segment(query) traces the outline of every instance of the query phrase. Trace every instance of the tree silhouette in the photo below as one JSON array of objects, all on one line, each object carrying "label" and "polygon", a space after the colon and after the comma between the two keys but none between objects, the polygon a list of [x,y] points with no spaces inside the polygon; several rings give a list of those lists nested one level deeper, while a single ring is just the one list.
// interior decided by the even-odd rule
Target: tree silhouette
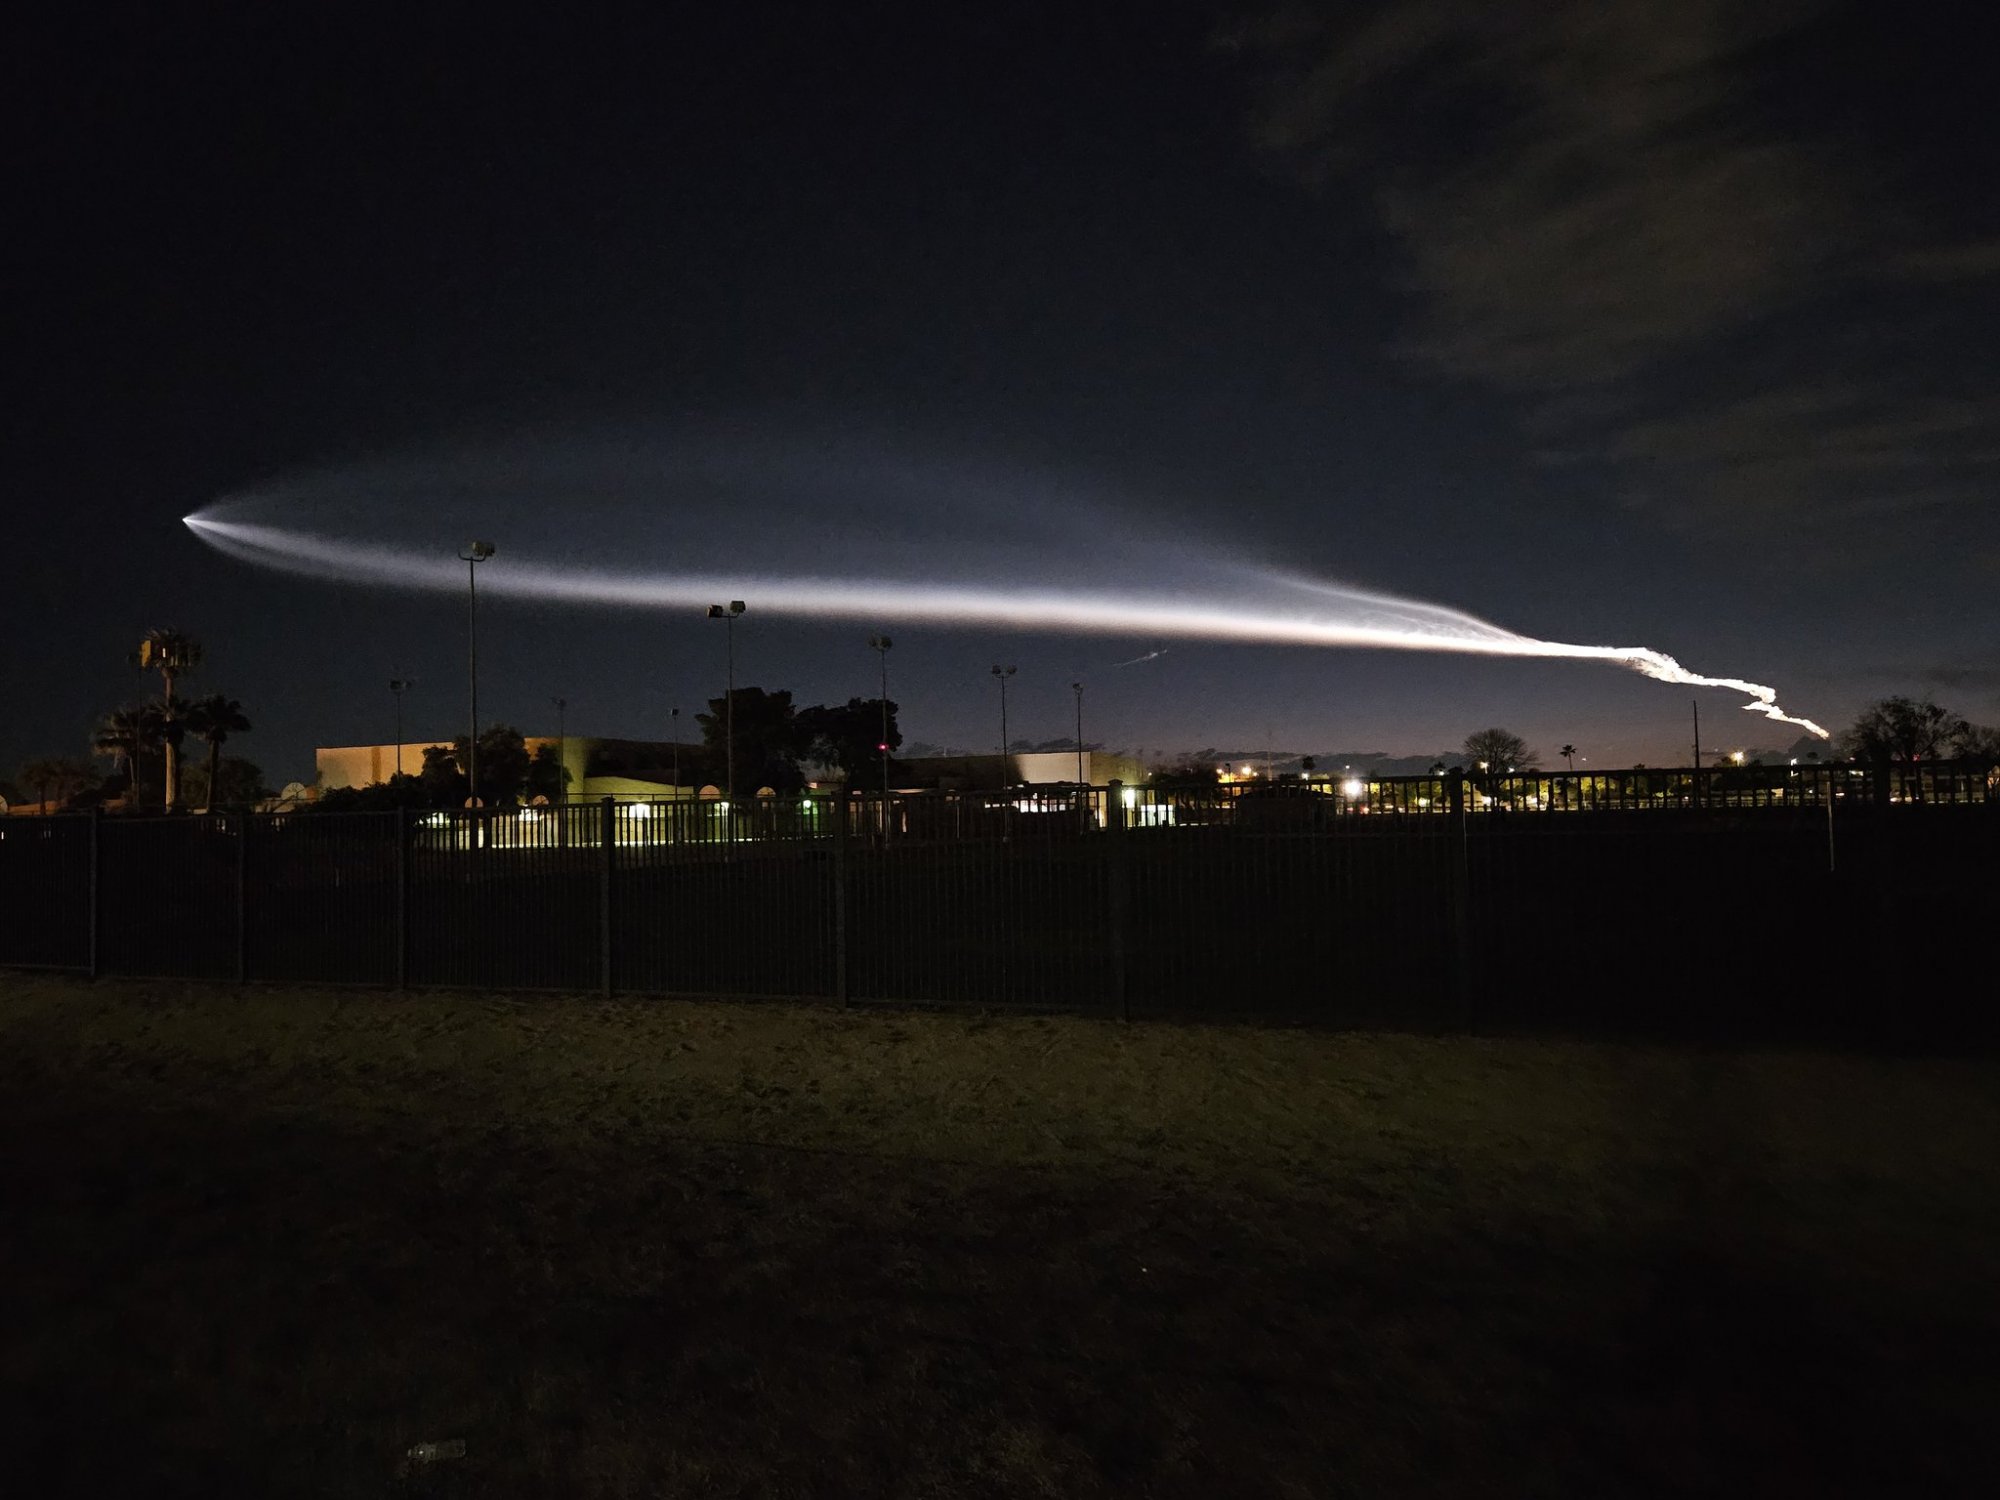
[{"label": "tree silhouette", "polygon": [[38,803],[43,811],[59,810],[73,798],[93,785],[98,779],[90,767],[75,760],[60,758],[43,758],[24,765],[19,774],[21,782],[36,789]]},{"label": "tree silhouette", "polygon": [[[884,705],[881,699],[854,698],[839,706],[816,705],[798,711],[794,719],[796,753],[821,763],[840,767],[850,779],[880,768]],[[904,742],[897,718],[900,706],[893,700],[886,703],[889,751],[895,752]],[[743,708],[739,701],[739,736]]]},{"label": "tree silhouette", "polygon": [[157,707],[151,704],[117,709],[107,715],[93,734],[92,748],[96,753],[112,758],[126,776],[128,805],[136,810],[140,799],[139,760],[142,753],[157,747],[160,742],[161,717]]},{"label": "tree silhouette", "polygon": [[1577,750],[1573,744],[1565,743],[1557,752],[1565,758],[1569,770],[1574,772],[1574,761]]},{"label": "tree silhouette", "polygon": [[173,811],[177,801],[178,749],[182,728],[177,713],[174,685],[180,676],[197,668],[202,658],[202,646],[193,637],[177,629],[160,627],[148,631],[134,654],[133,663],[144,671],[159,671],[163,683],[159,740],[164,747],[165,811]]},{"label": "tree silhouette", "polygon": [[[740,789],[752,790],[768,784],[780,791],[794,789],[801,782],[796,763],[800,747],[796,712],[789,690],[770,691],[754,686],[734,690],[734,784]],[[729,696],[708,700],[709,712],[695,715],[707,747],[721,761],[727,754]]]},{"label": "tree silhouette", "polygon": [[1535,755],[1520,736],[1497,727],[1481,730],[1467,736],[1461,751],[1475,767],[1491,775],[1530,768]]},{"label": "tree silhouette", "polygon": [[189,702],[182,715],[188,730],[207,744],[207,761],[202,812],[212,811],[216,798],[221,747],[232,733],[247,733],[252,728],[239,702],[219,693]]},{"label": "tree silhouette", "polygon": [[1848,754],[1870,763],[1909,762],[1941,758],[1972,730],[1967,721],[1926,698],[1920,701],[1899,695],[1879,700],[1867,707],[1841,737],[1841,748]]}]

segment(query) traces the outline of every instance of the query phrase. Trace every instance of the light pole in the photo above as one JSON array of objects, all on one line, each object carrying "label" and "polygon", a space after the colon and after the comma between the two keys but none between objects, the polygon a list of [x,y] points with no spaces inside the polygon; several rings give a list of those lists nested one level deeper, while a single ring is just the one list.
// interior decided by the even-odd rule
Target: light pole
[{"label": "light pole", "polygon": [[457,555],[468,564],[468,657],[469,677],[468,806],[476,810],[480,804],[477,779],[477,747],[478,725],[477,691],[478,683],[476,631],[476,566],[494,556],[496,549],[491,542],[473,540]]},{"label": "light pole", "polygon": [[1082,720],[1083,684],[1079,681],[1071,683],[1075,701],[1075,726],[1077,779],[1079,786],[1086,785]]},{"label": "light pole", "polygon": [[888,635],[876,634],[869,638],[870,647],[876,650],[880,659],[880,709],[881,723],[880,746],[883,800],[882,829],[886,841],[889,826],[890,788],[890,757],[886,668],[887,654],[893,643]]},{"label": "light pole", "polygon": [[388,685],[395,702],[395,774],[399,779],[403,773],[401,748],[404,736],[403,727],[403,694],[416,685],[415,678],[392,677]]},{"label": "light pole", "polygon": [[557,710],[558,727],[557,796],[555,800],[559,809],[566,804],[567,775],[566,770],[566,715],[567,697],[557,696],[551,700]]},{"label": "light pole", "polygon": [[678,802],[680,785],[680,748],[678,724],[681,711],[677,706],[670,709],[674,795]]},{"label": "light pole", "polygon": [[1001,772],[1001,784],[1004,789],[1012,784],[1012,770],[1009,753],[1007,709],[1007,680],[1017,673],[1017,667],[1010,665],[1004,668],[996,664],[989,669],[999,684],[1001,737],[1000,746]]},{"label": "light pole", "polygon": [[726,626],[727,648],[727,689],[725,704],[726,795],[730,817],[734,819],[736,798],[733,741],[734,676],[733,627],[736,618],[746,613],[745,601],[735,600],[726,605],[718,604],[708,607],[707,618],[724,620]]}]

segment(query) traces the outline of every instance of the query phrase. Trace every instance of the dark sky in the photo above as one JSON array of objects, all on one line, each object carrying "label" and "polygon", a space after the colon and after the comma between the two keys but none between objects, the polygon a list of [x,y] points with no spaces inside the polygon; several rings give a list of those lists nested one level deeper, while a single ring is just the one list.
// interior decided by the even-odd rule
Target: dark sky
[{"label": "dark sky", "polygon": [[[413,674],[412,738],[462,725],[460,601],[264,574],[205,550],[180,524],[197,507],[296,475],[522,439],[834,452],[941,475],[935,545],[1030,491],[1052,555],[1065,554],[1065,497],[1110,497],[1149,534],[1219,537],[1303,571],[1448,604],[1550,639],[1658,647],[1698,670],[1774,683],[1787,707],[1833,725],[1887,691],[1929,692],[1977,720],[2000,721],[2000,414],[1995,377],[2000,155],[1971,8],[1566,0],[1523,8],[1466,2],[1247,10],[1149,4],[648,7],[623,24],[534,11],[316,5],[106,8],[43,23],[8,46],[10,435],[0,451],[10,522],[0,596],[13,692],[0,731],[0,774],[32,755],[81,752],[98,714],[145,691],[124,660],[146,626],[174,623],[207,643],[200,686],[242,698],[257,727],[242,745],[275,782],[309,774],[311,746],[387,739],[392,670]],[[1090,737],[1121,746],[1431,753],[1492,722],[1616,765],[1681,757],[1689,693],[1601,665],[1191,643],[1127,669],[1146,641],[898,627],[892,683],[911,740],[982,747],[994,739],[991,662],[1018,662],[1013,726],[1031,739],[1066,733],[1072,678],[1089,681]],[[496,603],[484,615],[482,705],[543,733],[563,693],[573,731],[652,735],[720,689],[721,641],[699,617]],[[868,626],[760,616],[752,600],[738,677],[817,701],[873,692]],[[864,503],[808,473],[755,524],[869,532]],[[727,570],[663,490],[639,544]],[[1703,692],[1712,744],[1784,747],[1793,736]],[[398,532],[447,553],[463,540],[459,519],[412,507]],[[481,521],[502,546],[536,523],[513,498]]]}]

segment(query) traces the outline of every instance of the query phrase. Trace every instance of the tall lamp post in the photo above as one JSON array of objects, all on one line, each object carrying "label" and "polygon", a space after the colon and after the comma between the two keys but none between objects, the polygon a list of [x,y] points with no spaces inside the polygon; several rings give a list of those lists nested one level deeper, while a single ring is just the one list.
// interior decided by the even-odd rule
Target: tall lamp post
[{"label": "tall lamp post", "polygon": [[1078,785],[1086,785],[1085,760],[1082,720],[1083,684],[1079,681],[1072,683],[1075,702],[1075,728],[1077,775]]},{"label": "tall lamp post", "polygon": [[736,619],[746,612],[746,603],[736,599],[727,605],[713,604],[707,610],[707,618],[724,620],[726,626],[727,648],[727,688],[725,703],[726,794],[730,817],[734,819],[736,802],[735,767],[733,748],[733,711],[734,677],[733,626]]},{"label": "tall lamp post", "polygon": [[680,780],[680,748],[678,723],[681,711],[677,706],[670,709],[672,748],[672,756],[674,795],[677,802],[679,798]]},{"label": "tall lamp post", "polygon": [[557,711],[558,725],[557,796],[555,800],[559,809],[566,804],[567,777],[566,768],[566,718],[567,698],[558,695],[551,700]]},{"label": "tall lamp post", "polygon": [[1004,668],[996,664],[989,669],[999,684],[1001,740],[1000,744],[1001,784],[1004,789],[1012,784],[1012,770],[1009,753],[1007,706],[1007,680],[1016,674],[1017,667],[1010,665]]},{"label": "tall lamp post", "polygon": [[882,822],[883,834],[886,841],[889,827],[890,785],[891,779],[886,668],[887,654],[893,643],[888,635],[876,634],[869,638],[869,646],[877,651],[880,661],[880,708],[881,720],[880,747],[883,799]]},{"label": "tall lamp post", "polygon": [[416,685],[415,679],[400,677],[391,678],[388,685],[395,702],[395,775],[400,778],[403,774],[401,749],[404,737],[403,724],[403,694]]},{"label": "tall lamp post", "polygon": [[478,697],[478,680],[476,630],[476,569],[478,564],[494,556],[496,549],[492,542],[473,540],[457,555],[468,564],[468,653],[469,687],[468,792],[467,805],[476,810],[480,804],[477,779]]}]

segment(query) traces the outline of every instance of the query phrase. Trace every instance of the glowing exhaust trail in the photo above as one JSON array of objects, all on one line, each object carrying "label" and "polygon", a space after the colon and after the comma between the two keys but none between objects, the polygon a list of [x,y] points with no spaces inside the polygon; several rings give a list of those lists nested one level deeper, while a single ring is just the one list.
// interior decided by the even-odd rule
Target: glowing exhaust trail
[{"label": "glowing exhaust trail", "polygon": [[[727,574],[665,574],[566,566],[529,560],[484,572],[481,592],[523,598],[641,607],[702,606],[717,598],[755,593],[760,609],[808,617],[886,620],[1266,643],[1597,660],[1623,665],[1662,682],[1735,690],[1750,697],[1745,709],[1828,738],[1824,727],[1780,709],[1774,688],[1737,678],[1701,675],[1651,648],[1582,645],[1533,638],[1442,606],[1267,573],[1239,591],[1019,588],[951,582]],[[455,592],[465,579],[455,560],[196,513],[184,522],[206,544],[247,563],[323,578]]]}]

